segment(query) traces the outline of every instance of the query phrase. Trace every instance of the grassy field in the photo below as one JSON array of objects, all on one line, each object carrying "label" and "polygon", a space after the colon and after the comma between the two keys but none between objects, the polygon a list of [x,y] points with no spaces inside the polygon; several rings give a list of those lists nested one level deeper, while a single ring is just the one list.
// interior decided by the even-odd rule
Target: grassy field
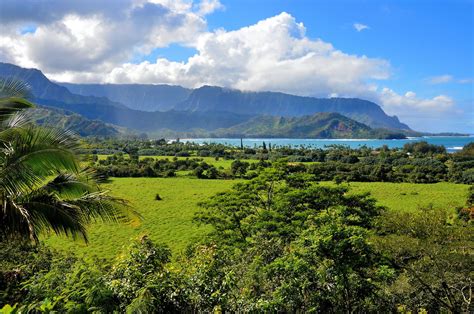
[{"label": "grassy field", "polygon": [[[131,239],[146,234],[153,240],[167,244],[172,248],[174,254],[182,252],[189,243],[210,230],[205,226],[198,226],[192,222],[193,215],[198,209],[197,203],[218,192],[228,190],[237,181],[227,180],[200,180],[192,178],[114,178],[105,187],[111,190],[114,195],[128,199],[133,206],[143,217],[143,221],[133,221],[128,224],[110,224],[96,223],[91,226],[89,232],[90,243],[87,245],[81,241],[74,241],[61,237],[52,236],[44,240],[47,244],[57,248],[74,251],[77,255],[94,256],[112,258],[129,245]],[[428,184],[388,183],[350,183],[351,191],[355,193],[362,192],[371,192],[381,205],[386,206],[391,210],[412,211],[432,204],[436,207],[452,209],[465,204],[467,192],[467,186],[448,183]],[[154,196],[158,193],[164,200],[156,201]]]},{"label": "grassy field", "polygon": [[[89,244],[86,245],[83,241],[73,241],[62,237],[52,236],[45,241],[48,245],[66,250],[72,250],[79,254],[109,258],[116,256],[122,249],[130,244],[130,240],[145,234],[149,235],[152,240],[170,245],[174,253],[181,252],[192,240],[208,231],[206,226],[198,227],[192,220],[194,214],[198,208],[197,203],[206,199],[212,195],[230,188],[236,182],[229,180],[201,180],[189,178],[115,178],[103,187],[112,190],[114,195],[128,199],[131,204],[143,217],[142,221],[133,221],[128,224],[114,224],[94,223],[89,229]],[[155,197],[157,193],[161,196],[162,201],[156,201]]]},{"label": "grassy field", "polygon": [[393,183],[385,182],[352,182],[349,185],[351,193],[359,193],[370,192],[373,198],[377,200],[380,205],[388,207],[390,210],[405,211],[411,211],[432,205],[436,208],[444,208],[453,210],[457,207],[462,206],[466,203],[467,195],[468,185],[463,185],[443,182],[434,184]]}]

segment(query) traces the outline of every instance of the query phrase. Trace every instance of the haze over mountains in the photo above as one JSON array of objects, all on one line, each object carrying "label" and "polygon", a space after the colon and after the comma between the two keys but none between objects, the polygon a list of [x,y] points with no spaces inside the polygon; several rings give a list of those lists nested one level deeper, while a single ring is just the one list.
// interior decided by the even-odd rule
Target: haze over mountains
[{"label": "haze over mountains", "polygon": [[[57,108],[78,114],[85,120],[95,120],[94,125],[100,124],[101,133],[123,132],[124,128],[155,134],[175,132],[184,132],[188,135],[195,134],[217,136],[221,135],[258,136],[316,137],[328,138],[333,137],[356,137],[379,136],[380,132],[372,132],[371,129],[382,128],[397,131],[410,132],[410,128],[395,117],[388,116],[377,103],[355,98],[331,98],[327,99],[297,96],[273,92],[248,92],[212,86],[205,86],[195,89],[188,89],[180,86],[129,84],[64,84],[52,82],[37,69],[25,69],[12,64],[0,63],[0,77],[24,80],[31,86],[34,102],[47,107]],[[267,126],[258,133],[254,127],[257,122]],[[329,116],[332,123],[327,123],[328,115],[320,113],[339,113]],[[64,115],[65,112],[55,110],[54,115]],[[268,121],[280,121],[277,125]],[[299,124],[307,127],[298,128]],[[112,127],[115,131],[107,130]]]},{"label": "haze over mountains", "polygon": [[165,111],[173,109],[181,102],[185,101],[193,90],[179,86],[167,85],[121,84],[80,84],[58,83],[65,87],[73,93],[85,96],[94,96],[105,97],[113,101],[124,104],[128,107],[133,109],[145,111]]}]

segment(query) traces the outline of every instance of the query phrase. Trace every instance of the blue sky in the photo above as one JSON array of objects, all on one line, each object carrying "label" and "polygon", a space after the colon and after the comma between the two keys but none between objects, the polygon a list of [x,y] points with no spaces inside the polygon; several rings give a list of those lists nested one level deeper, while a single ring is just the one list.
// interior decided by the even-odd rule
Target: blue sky
[{"label": "blue sky", "polygon": [[42,69],[51,79],[74,82],[103,82],[164,83],[195,87],[205,84],[218,85],[247,90],[272,90],[319,97],[359,97],[378,102],[387,113],[396,115],[415,129],[434,132],[453,131],[474,133],[474,21],[474,1],[448,0],[436,1],[290,0],[95,0],[48,1],[26,0],[21,7],[14,0],[4,0],[0,5],[1,23],[5,34],[0,34],[0,60]]}]

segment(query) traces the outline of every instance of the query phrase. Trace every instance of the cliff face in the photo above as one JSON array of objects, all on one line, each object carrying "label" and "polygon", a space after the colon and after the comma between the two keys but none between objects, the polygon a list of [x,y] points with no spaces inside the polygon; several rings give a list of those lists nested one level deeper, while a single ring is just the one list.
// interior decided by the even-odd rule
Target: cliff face
[{"label": "cliff face", "polygon": [[342,114],[357,121],[368,125],[375,128],[410,129],[407,125],[400,122],[397,117],[388,116],[381,107],[374,103],[369,101],[355,98],[330,98],[326,99],[322,98],[305,97],[273,92],[245,92],[218,87],[210,86],[204,86],[193,91],[186,100],[174,107],[178,110],[205,111],[224,111],[242,114],[267,115],[282,116],[291,117],[309,115],[320,112],[334,112]]},{"label": "cliff face", "polygon": [[12,64],[4,63],[0,63],[0,77],[19,79],[25,81],[31,88],[31,92],[36,99],[50,100],[70,104],[91,104],[111,106],[122,108],[126,107],[119,103],[110,100],[104,97],[84,96],[71,93],[68,89],[55,83],[50,81],[42,72],[36,69],[25,69]]}]

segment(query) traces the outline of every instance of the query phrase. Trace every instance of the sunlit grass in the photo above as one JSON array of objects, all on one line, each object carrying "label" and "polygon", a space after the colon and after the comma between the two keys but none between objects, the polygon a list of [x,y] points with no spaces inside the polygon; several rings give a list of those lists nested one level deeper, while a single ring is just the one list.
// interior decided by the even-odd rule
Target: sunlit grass
[{"label": "sunlit grass", "polygon": [[[373,198],[377,200],[380,205],[388,207],[390,210],[405,211],[412,211],[423,207],[427,207],[431,205],[436,208],[442,208],[452,210],[460,206],[464,206],[467,198],[468,185],[455,184],[451,183],[443,182],[432,184],[397,183],[383,182],[353,182],[349,184],[351,193],[359,193],[370,192]],[[321,183],[333,185],[335,183]]]},{"label": "sunlit grass", "polygon": [[[66,250],[72,250],[81,255],[111,258],[117,255],[123,248],[128,246],[131,239],[147,234],[152,240],[170,245],[174,253],[182,252],[191,241],[207,233],[209,228],[205,226],[200,227],[191,220],[198,208],[197,203],[219,192],[229,189],[237,181],[225,180],[201,180],[190,178],[115,178],[103,187],[110,189],[114,195],[129,200],[134,209],[141,214],[143,218],[141,222],[132,221],[128,224],[93,223],[89,229],[89,245],[81,241],[73,241],[63,237],[52,236],[46,240],[46,243],[54,247]],[[161,196],[161,201],[154,200],[157,193]]]},{"label": "sunlit grass", "polygon": [[[95,223],[89,227],[89,237],[90,243],[86,246],[82,241],[74,241],[61,237],[52,236],[45,240],[47,244],[60,249],[74,251],[80,255],[112,258],[129,245],[131,239],[146,234],[155,241],[167,244],[172,248],[174,254],[180,253],[194,240],[205,235],[210,229],[205,226],[199,226],[192,221],[194,214],[198,209],[197,203],[204,200],[218,192],[230,189],[237,181],[233,180],[202,180],[186,177],[176,178],[114,178],[103,187],[110,189],[114,195],[127,199],[143,217],[143,221],[133,221],[128,224],[111,224]],[[395,183],[350,183],[351,193],[370,192],[380,205],[387,206],[390,210],[405,211],[413,211],[431,204],[435,207],[452,210],[459,206],[463,206],[466,200],[468,186],[449,183],[425,184]],[[158,193],[163,200],[157,202],[154,197]],[[333,184],[329,181],[320,184]]]}]

